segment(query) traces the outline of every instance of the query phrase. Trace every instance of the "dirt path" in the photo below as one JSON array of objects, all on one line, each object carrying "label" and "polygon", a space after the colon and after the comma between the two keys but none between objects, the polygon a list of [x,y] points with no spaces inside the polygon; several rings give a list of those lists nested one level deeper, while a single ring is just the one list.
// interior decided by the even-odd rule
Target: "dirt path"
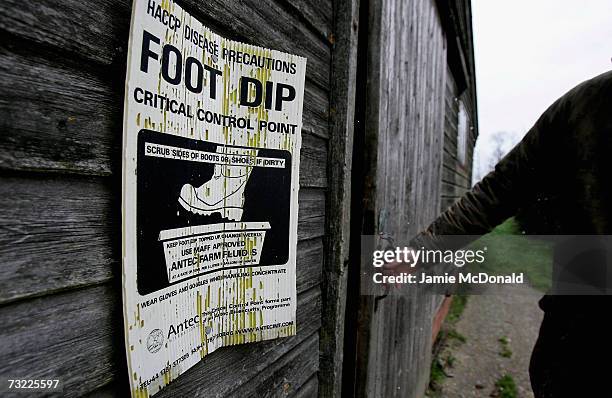
[{"label": "dirt path", "polygon": [[533,397],[531,390],[528,372],[529,361],[532,349],[537,337],[543,314],[536,303],[543,293],[527,288],[505,287],[501,295],[499,289],[495,295],[470,296],[462,316],[453,329],[465,337],[465,343],[452,343],[442,351],[440,358],[447,359],[451,354],[453,367],[447,367],[446,372],[450,377],[446,378],[442,384],[441,396],[450,398],[465,397],[489,397],[495,389],[495,383],[505,374],[511,375],[516,384],[518,397]]}]

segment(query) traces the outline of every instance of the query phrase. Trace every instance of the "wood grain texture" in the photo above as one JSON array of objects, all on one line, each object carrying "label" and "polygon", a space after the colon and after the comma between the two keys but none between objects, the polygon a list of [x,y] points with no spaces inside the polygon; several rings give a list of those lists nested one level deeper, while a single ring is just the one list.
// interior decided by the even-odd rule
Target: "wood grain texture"
[{"label": "wood grain texture", "polygon": [[[63,378],[66,396],[127,396],[127,386],[121,306],[120,221],[120,190],[122,120],[128,33],[131,5],[129,0],[82,0],[23,2],[6,0],[0,10],[0,146],[0,257],[4,267],[0,283],[0,336],[3,342],[0,352],[0,375]],[[226,37],[304,56],[308,59],[303,118],[303,145],[301,154],[297,261],[298,333],[295,337],[217,350],[168,387],[160,396],[228,396],[234,391],[284,393],[284,380],[291,378],[290,393],[308,397],[318,389],[318,333],[321,323],[321,284],[324,249],[328,153],[332,14],[330,1],[219,0],[207,1],[185,0],[181,3],[216,32]]]},{"label": "wood grain texture", "polygon": [[[35,2],[23,2],[16,0],[6,0],[0,10],[0,28],[14,36],[21,37],[48,47],[58,48],[63,52],[106,66],[121,67],[125,64],[131,12],[131,2],[127,0],[70,0],[59,2],[51,0],[42,0]],[[184,0],[180,4],[192,14],[217,33],[227,38],[295,54],[308,58],[307,78],[322,88],[329,87],[329,74],[330,50],[328,44],[303,24],[296,15],[289,13],[273,0],[212,0],[208,1]]]},{"label": "wood grain texture", "polygon": [[[19,53],[16,49],[0,45],[0,106],[0,168],[15,170],[33,170],[83,174],[106,175],[115,174],[121,171],[121,152],[124,82],[124,74],[117,72],[109,76],[79,68],[62,57],[51,58]],[[326,140],[328,133],[327,109],[329,101],[325,92],[310,85],[305,91],[303,147],[301,157],[303,165],[300,181],[302,186],[326,187],[325,163],[327,159]]]},{"label": "wood grain texture", "polygon": [[264,398],[293,396],[302,386],[306,382],[318,371],[319,365],[319,356],[318,352],[319,342],[319,337],[318,333],[314,333],[298,346],[297,346],[277,360],[252,380],[243,384],[238,388],[232,391],[230,395],[234,397],[251,397]]},{"label": "wood grain texture", "polygon": [[[118,183],[106,178],[85,178],[38,175],[33,177],[0,177],[0,258],[3,264],[3,272],[0,281],[0,304],[30,296],[40,295],[76,287],[106,282],[121,275],[120,250],[120,229],[121,209]],[[303,279],[302,268],[320,275],[322,256],[321,238],[324,234],[325,198],[323,190],[300,190],[299,206],[298,234],[301,240],[313,240],[298,244],[298,282]]]},{"label": "wood grain texture", "polygon": [[359,0],[337,0],[334,4],[334,22],[335,42],[333,49],[330,132],[328,171],[329,177],[328,188],[326,258],[324,265],[323,294],[324,304],[322,317],[323,325],[321,332],[321,366],[319,391],[322,396],[337,397],[342,396],[342,384],[345,314],[347,291],[350,234],[351,188],[351,179],[355,109],[359,12]]},{"label": "wood grain texture", "polygon": [[[441,193],[446,61],[445,40],[434,0],[418,0],[407,2],[384,0],[369,4],[369,40],[370,58],[368,62],[368,106],[366,112],[366,155],[365,212],[375,229],[372,233],[383,233],[393,238],[397,245],[403,246],[439,214]],[[419,288],[407,290],[403,296],[389,296],[376,305],[371,297],[362,297],[359,318],[357,365],[357,396],[422,397],[429,375],[431,340],[431,321],[439,300]]]},{"label": "wood grain texture", "polygon": [[295,397],[298,398],[313,398],[319,396],[318,385],[319,385],[318,380],[316,375],[312,376],[307,382],[302,385],[300,389],[296,392]]},{"label": "wood grain texture", "polygon": [[[106,284],[51,296],[38,298],[10,306],[0,307],[0,316],[3,321],[0,327],[0,336],[3,342],[0,354],[0,376],[5,377],[51,378],[62,377],[64,384],[64,394],[68,397],[77,397],[113,382],[115,385],[106,390],[117,396],[125,396],[127,386],[124,350],[120,299],[116,292],[117,285]],[[260,371],[317,331],[320,325],[320,289],[314,287],[298,295],[297,325],[298,335],[289,338],[220,349],[209,356],[178,379],[158,396],[174,396],[181,392],[193,391],[189,396],[222,396],[251,378]]]},{"label": "wood grain texture", "polygon": [[282,2],[291,6],[320,36],[325,42],[332,42],[335,40],[331,37],[333,28],[333,2],[326,0],[281,0]]},{"label": "wood grain texture", "polygon": [[123,346],[123,338],[122,313],[119,296],[115,291],[116,286],[106,285],[40,298],[0,308],[0,335],[3,342],[0,354],[0,372],[2,376],[15,376],[33,378],[61,378],[64,384],[64,392],[66,396],[78,396],[97,387],[110,382],[123,372],[126,378],[125,360],[121,361]]},{"label": "wood grain texture", "polygon": [[[468,135],[466,163],[462,164],[458,157],[457,151],[458,143],[458,119],[459,107],[458,105],[459,95],[451,70],[447,68],[447,80],[445,90],[444,113],[445,111],[444,125],[443,167],[442,172],[441,199],[440,207],[441,211],[445,210],[466,193],[471,187],[471,173],[473,157],[473,148],[475,144],[472,133]],[[466,105],[470,106],[467,96],[463,96]]]}]

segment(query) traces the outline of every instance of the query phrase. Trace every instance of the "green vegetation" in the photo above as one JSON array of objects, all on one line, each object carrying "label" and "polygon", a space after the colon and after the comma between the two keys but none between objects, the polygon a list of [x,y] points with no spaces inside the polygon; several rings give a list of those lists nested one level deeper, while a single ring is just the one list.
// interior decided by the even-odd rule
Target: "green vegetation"
[{"label": "green vegetation", "polygon": [[430,379],[430,387],[439,385],[439,383],[443,381],[446,376],[444,369],[444,365],[439,358],[435,358],[432,362],[431,366]]},{"label": "green vegetation", "polygon": [[509,358],[512,356],[512,352],[510,349],[509,344],[509,340],[504,336],[498,339],[501,345],[501,350],[499,353],[499,355],[505,358]]},{"label": "green vegetation", "polygon": [[438,357],[434,358],[431,365],[430,378],[428,389],[426,392],[426,396],[429,397],[436,398],[440,397],[440,385],[447,376],[446,369],[453,367],[455,362],[456,358],[450,354],[443,360]]},{"label": "green vegetation", "polygon": [[[455,295],[453,298],[447,315],[438,338],[436,345],[441,348],[437,352],[443,352],[443,347],[447,346],[453,342],[456,344],[461,344],[466,342],[466,337],[461,334],[454,329],[455,324],[460,318],[467,304],[468,296],[464,295]],[[445,370],[454,366],[456,359],[453,355],[449,353],[444,360],[438,354],[432,359],[429,385],[425,395],[428,397],[437,398],[441,395],[440,386],[441,382],[447,377]]]},{"label": "green vegetation", "polygon": [[502,377],[496,381],[495,385],[496,389],[496,394],[492,395],[500,398],[514,398],[518,397],[518,394],[516,384],[511,375],[506,374]]},{"label": "green vegetation", "polygon": [[467,295],[455,295],[452,300],[450,308],[445,321],[448,324],[452,324],[456,323],[459,319],[464,310],[467,303],[468,297]]},{"label": "green vegetation", "polygon": [[535,289],[545,292],[550,288],[552,277],[552,265],[553,243],[523,235],[518,224],[514,218],[510,218],[489,233],[478,240],[471,247],[476,248],[487,247],[486,261],[479,267],[478,272],[486,272],[491,274],[506,275],[513,273],[524,273],[526,278]]},{"label": "green vegetation", "polygon": [[520,227],[516,220],[512,217],[511,217],[495,228],[491,233],[491,234],[514,235],[524,235]]},{"label": "green vegetation", "polygon": [[450,329],[447,333],[447,338],[450,339],[455,340],[461,343],[465,343],[467,339],[466,338],[466,337],[461,334],[454,329]]},{"label": "green vegetation", "polygon": [[[487,247],[486,262],[481,266],[471,268],[469,272],[485,272],[490,274],[507,275],[513,273],[524,273],[525,277],[534,288],[544,292],[550,288],[552,277],[552,262],[553,246],[551,242],[536,239],[523,235],[515,218],[510,218],[489,233],[471,245],[473,249]],[[466,337],[455,330],[455,325],[460,318],[466,306],[469,295],[462,294],[454,296],[437,344],[442,347],[438,352],[444,352],[444,347],[453,344],[461,344],[466,342]],[[450,354],[442,354],[448,357],[437,356],[432,359],[430,382],[426,395],[430,397],[439,397],[441,384],[447,376],[446,370],[453,367],[456,359]],[[511,375],[506,374],[497,381],[495,385],[496,390],[494,396],[502,398],[514,398],[518,396],[516,385]],[[508,338],[504,336],[498,339],[501,346],[500,357],[511,358],[513,354],[510,347]]]}]

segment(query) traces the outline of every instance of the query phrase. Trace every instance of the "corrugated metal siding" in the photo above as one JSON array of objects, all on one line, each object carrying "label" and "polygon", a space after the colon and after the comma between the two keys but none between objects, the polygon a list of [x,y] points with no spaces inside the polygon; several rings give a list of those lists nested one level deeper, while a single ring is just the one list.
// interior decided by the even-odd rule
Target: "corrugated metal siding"
[{"label": "corrugated metal siding", "polygon": [[[92,392],[124,396],[128,393],[121,306],[121,199],[121,150],[123,95],[131,2],[123,0],[79,0],[26,2],[6,0],[0,8],[0,126],[0,217],[3,226],[0,236],[0,256],[3,268],[0,278],[0,376],[62,378],[65,396],[81,396]],[[317,391],[318,347],[321,307],[320,283],[324,250],[326,170],[328,145],[329,74],[331,58],[332,1],[271,0],[209,1],[184,0],[180,3],[220,35],[254,44],[294,53],[308,58],[300,180],[297,278],[298,300],[298,334],[290,338],[228,348],[215,352],[165,389],[159,396],[201,396],[270,394],[307,396]]]}]

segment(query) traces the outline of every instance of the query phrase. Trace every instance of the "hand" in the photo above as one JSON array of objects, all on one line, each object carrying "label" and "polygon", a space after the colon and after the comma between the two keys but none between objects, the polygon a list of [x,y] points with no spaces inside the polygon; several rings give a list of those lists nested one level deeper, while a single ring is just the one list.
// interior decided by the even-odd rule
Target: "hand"
[{"label": "hand", "polygon": [[[395,261],[383,264],[382,268],[382,272],[384,276],[393,276],[398,277],[404,274],[409,274],[416,273],[419,268],[419,264],[416,263],[414,253],[414,249],[409,248],[409,255],[407,259],[405,258],[402,260],[409,260],[407,261]],[[397,283],[393,284],[388,284],[386,285],[397,287],[401,286],[401,283]]]}]

